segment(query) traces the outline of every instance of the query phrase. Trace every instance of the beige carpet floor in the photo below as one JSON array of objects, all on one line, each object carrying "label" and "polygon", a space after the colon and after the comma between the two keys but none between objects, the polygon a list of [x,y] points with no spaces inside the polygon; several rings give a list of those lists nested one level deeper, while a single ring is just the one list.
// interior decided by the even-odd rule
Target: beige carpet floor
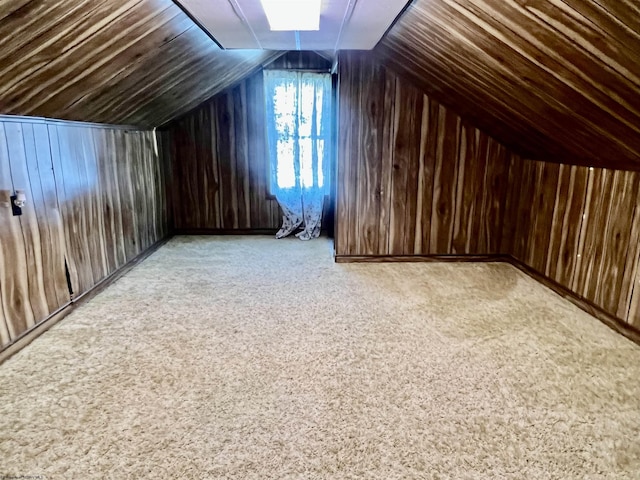
[{"label": "beige carpet floor", "polygon": [[38,475],[45,479],[627,479],[640,479],[640,349],[509,265],[501,264],[334,264],[328,240],[307,241],[238,237],[177,237],[135,269],[0,366],[0,475]]}]

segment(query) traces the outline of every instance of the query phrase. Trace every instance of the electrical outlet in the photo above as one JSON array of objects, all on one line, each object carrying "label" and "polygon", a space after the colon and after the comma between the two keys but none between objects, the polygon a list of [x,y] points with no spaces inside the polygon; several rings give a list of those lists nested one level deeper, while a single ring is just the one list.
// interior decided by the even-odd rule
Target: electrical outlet
[{"label": "electrical outlet", "polygon": [[16,202],[18,198],[17,195],[14,195],[10,197],[12,210],[13,216],[21,216],[22,214],[22,208],[16,205]]}]

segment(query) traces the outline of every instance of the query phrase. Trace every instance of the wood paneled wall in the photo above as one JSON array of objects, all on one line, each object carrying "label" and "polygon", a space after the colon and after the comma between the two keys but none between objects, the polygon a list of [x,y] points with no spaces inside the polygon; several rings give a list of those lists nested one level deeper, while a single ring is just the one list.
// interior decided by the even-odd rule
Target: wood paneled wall
[{"label": "wood paneled wall", "polygon": [[313,51],[290,51],[285,53],[264,67],[268,69],[303,69],[331,71],[332,61]]},{"label": "wood paneled wall", "polygon": [[640,251],[640,173],[542,162],[513,158],[509,173],[509,191],[504,233],[504,250],[528,266],[616,317],[640,328],[640,290],[635,288],[639,281],[638,262]]},{"label": "wood paneled wall", "polygon": [[510,154],[507,149],[475,128],[463,122],[459,116],[426,96],[421,91],[378,64],[371,53],[347,52],[339,56],[339,113],[336,232],[335,250],[338,256],[478,254],[499,253],[507,187],[507,176]]},{"label": "wood paneled wall", "polygon": [[484,0],[413,0],[406,11],[374,50],[385,63],[464,117],[514,150],[528,158],[609,168],[640,169],[640,9],[636,0],[516,0],[506,1]]},{"label": "wood paneled wall", "polygon": [[[67,267],[73,298],[77,298],[162,238],[167,234],[164,178],[157,156],[152,132],[20,117],[0,117],[0,345],[5,347],[71,301],[67,278]],[[27,201],[22,216],[13,216],[8,198],[15,189],[25,190]]]},{"label": "wood paneled wall", "polygon": [[[207,101],[195,110],[168,125],[160,131],[163,153],[170,168],[173,224],[177,232],[234,231],[276,231],[282,223],[282,216],[278,203],[269,191],[270,170],[266,145],[265,104],[262,72],[258,72]],[[331,69],[331,62],[314,52],[299,51],[285,53],[266,67],[276,69]]]},{"label": "wood paneled wall", "polygon": [[265,112],[262,76],[261,72],[216,96],[193,112],[170,124],[168,129],[160,132],[163,140],[163,149],[171,166],[171,190],[174,224],[176,231],[213,230],[277,230],[282,223],[278,203],[268,193],[268,170],[265,129]]}]

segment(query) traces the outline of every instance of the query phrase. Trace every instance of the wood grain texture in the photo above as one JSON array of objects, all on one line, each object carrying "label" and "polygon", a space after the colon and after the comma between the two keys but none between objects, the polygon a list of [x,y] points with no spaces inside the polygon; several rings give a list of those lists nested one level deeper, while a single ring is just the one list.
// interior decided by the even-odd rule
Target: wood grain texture
[{"label": "wood grain texture", "polygon": [[289,69],[312,70],[324,71],[329,72],[332,66],[332,61],[313,51],[290,51],[283,54],[266,65],[265,66],[266,69],[280,69],[285,70]]},{"label": "wood grain texture", "polygon": [[[0,121],[0,256],[0,348],[10,344],[72,301],[65,274],[67,265],[75,298],[92,288],[132,259],[167,235],[167,227],[164,176],[155,151],[152,131],[126,131],[122,129],[37,119],[2,117]],[[13,216],[7,202],[14,189],[25,190],[27,200],[22,216]]]},{"label": "wood grain texture", "polygon": [[130,260],[163,238],[167,232],[165,212],[164,177],[154,145],[153,132],[103,128],[88,128],[68,125],[49,125],[54,161],[54,170],[60,174],[56,176],[58,197],[65,227],[69,270],[74,296],[81,295]]},{"label": "wood grain texture", "polygon": [[336,254],[350,256],[393,255],[499,254],[507,189],[506,184],[510,152],[494,140],[466,123],[452,112],[423,94],[420,90],[376,63],[375,54],[350,52],[339,55],[339,87],[338,180]]},{"label": "wood grain texture", "polygon": [[0,113],[38,116],[103,123],[140,125],[147,127],[158,126],[188,111],[216,93],[237,82],[281,53],[262,51],[223,51],[210,39],[170,0],[111,0],[103,2],[84,0],[71,0],[63,2],[30,1],[0,3],[0,35],[4,40],[0,45]]},{"label": "wood grain texture", "polygon": [[262,73],[258,72],[234,87],[224,91],[189,114],[174,122],[160,132],[171,171],[172,185],[172,214],[176,231],[218,230],[223,231],[259,230],[276,231],[282,222],[277,201],[269,196],[268,165],[267,161],[264,92]]},{"label": "wood grain texture", "polygon": [[[171,177],[170,190],[172,210],[169,215],[177,232],[234,232],[276,233],[282,222],[282,215],[278,203],[269,191],[270,171],[266,142],[266,125],[263,74],[259,71],[237,84],[216,95],[187,114],[159,129],[163,151],[163,161]],[[264,68],[273,69],[295,69],[328,70],[332,62],[314,52],[301,51],[281,54]]]},{"label": "wood grain texture", "polygon": [[638,315],[640,296],[634,287],[637,283],[640,242],[638,219],[640,200],[640,174],[636,172],[574,166],[526,160],[511,163],[508,199],[511,210],[505,217],[505,235],[514,239],[503,243],[512,250],[504,250],[528,267],[573,293],[576,297],[596,306],[608,314],[638,327]]},{"label": "wood grain texture", "polygon": [[[3,346],[8,344],[69,301],[64,265],[65,247],[61,216],[58,206],[46,125],[42,123],[14,122],[0,122],[0,232],[0,341]],[[22,216],[13,216],[9,204],[9,197],[15,189],[24,190],[27,198]]]},{"label": "wood grain texture", "polygon": [[632,2],[573,0],[537,0],[496,2],[488,0],[415,0],[374,51],[385,64],[420,87],[429,95],[525,157],[563,163],[570,162],[583,165],[638,170],[640,166],[640,36],[638,28],[639,8]]}]

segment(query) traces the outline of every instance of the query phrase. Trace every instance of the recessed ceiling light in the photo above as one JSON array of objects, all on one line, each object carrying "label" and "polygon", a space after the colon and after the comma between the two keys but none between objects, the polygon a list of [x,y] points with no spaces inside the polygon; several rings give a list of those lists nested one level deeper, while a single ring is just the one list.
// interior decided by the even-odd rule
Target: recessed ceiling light
[{"label": "recessed ceiling light", "polygon": [[321,0],[260,0],[272,31],[315,31],[319,30],[320,18]]}]

